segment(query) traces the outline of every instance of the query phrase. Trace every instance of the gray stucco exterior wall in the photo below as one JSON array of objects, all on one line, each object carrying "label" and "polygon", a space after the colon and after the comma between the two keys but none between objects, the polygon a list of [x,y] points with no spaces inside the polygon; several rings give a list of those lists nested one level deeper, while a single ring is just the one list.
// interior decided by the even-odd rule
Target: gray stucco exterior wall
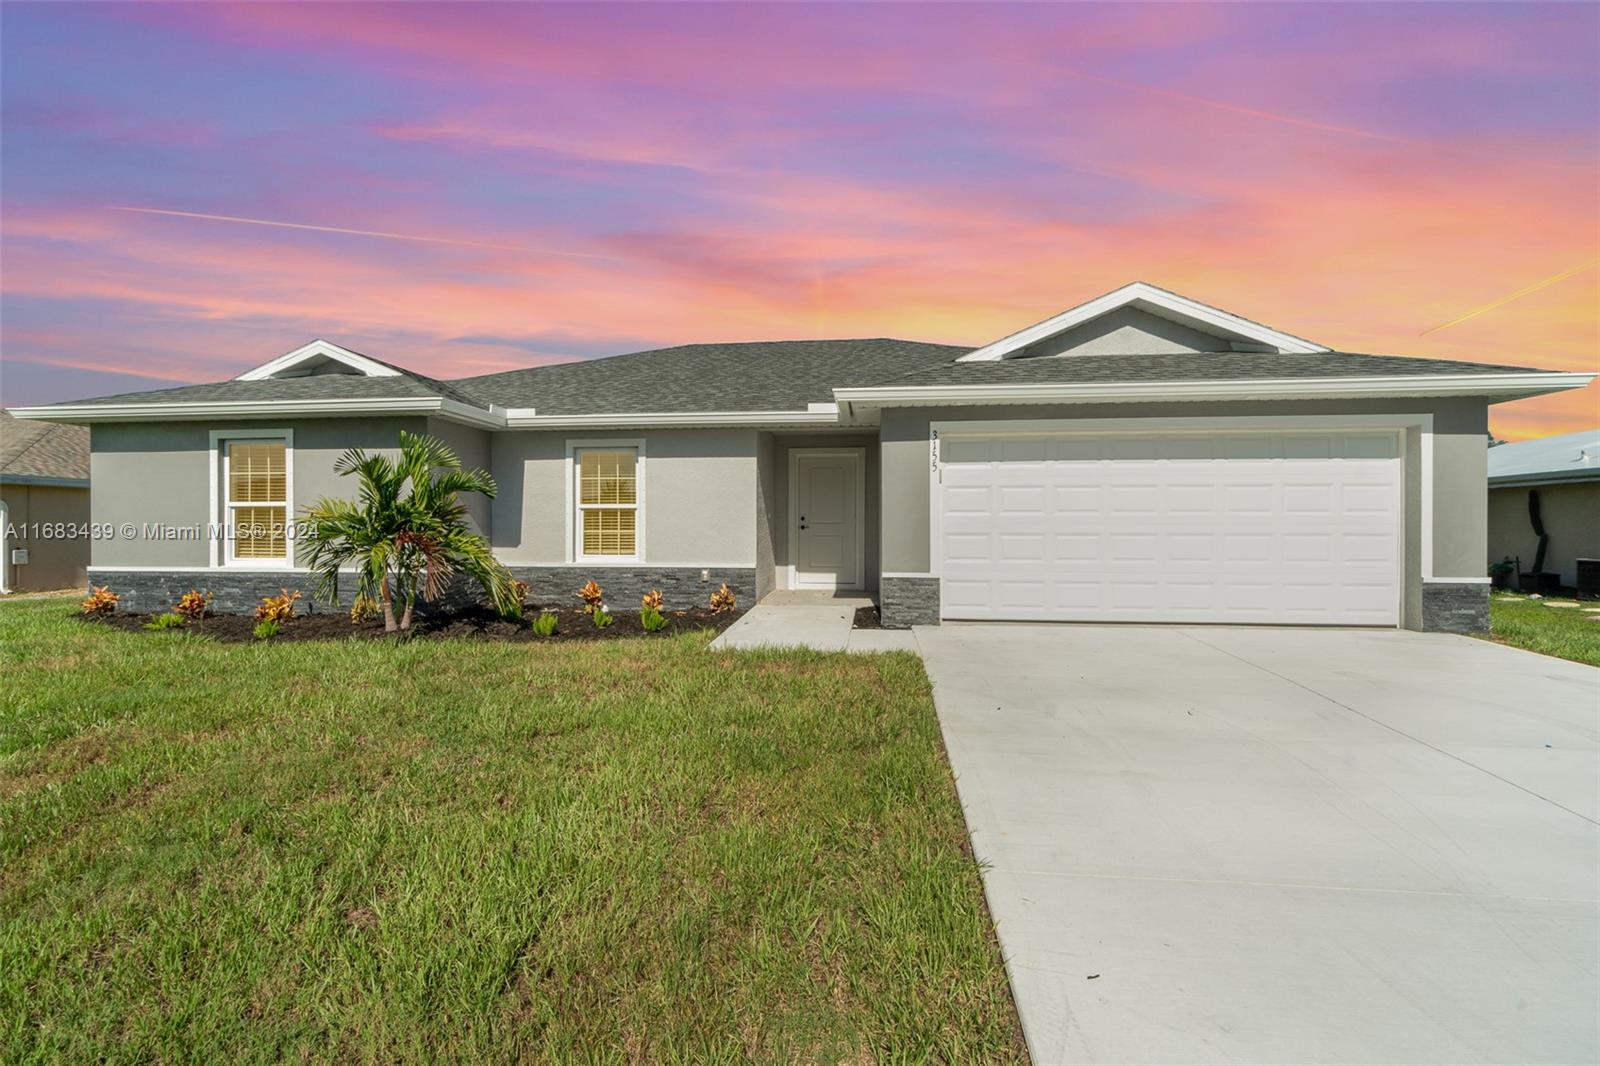
[{"label": "gray stucco exterior wall", "polygon": [[[884,410],[880,429],[882,473],[881,565],[883,573],[926,574],[933,572],[929,519],[930,426],[932,422],[1033,419],[1179,418],[1273,417],[1292,425],[1296,417],[1319,415],[1433,415],[1432,568],[1435,579],[1482,578],[1485,560],[1487,403],[1469,399],[1435,400],[1114,404],[1011,407],[900,408]],[[1406,577],[1401,619],[1408,628],[1426,628],[1421,534],[1423,493],[1419,432],[1409,432],[1407,443],[1406,486]]]},{"label": "gray stucco exterior wall", "polygon": [[96,568],[139,567],[204,567],[211,564],[210,545],[204,536],[165,538],[147,533],[147,527],[203,527],[221,520],[220,514],[211,514],[211,431],[277,429],[293,430],[293,476],[291,510],[298,514],[320,497],[354,498],[355,482],[334,473],[334,463],[349,447],[396,451],[400,429],[423,434],[427,422],[421,418],[353,418],[220,422],[102,423],[92,426],[90,508],[92,522],[134,526],[138,535],[97,540],[91,548],[91,565]]},{"label": "gray stucco exterior wall", "polygon": [[643,565],[662,566],[757,568],[757,432],[743,429],[686,429],[650,431],[501,432],[491,435],[491,471],[500,490],[500,500],[492,509],[490,541],[506,565],[578,565],[604,569],[605,562],[572,563],[568,556],[567,451],[569,443],[642,441],[644,448],[644,501]]},{"label": "gray stucco exterior wall", "polygon": [[[456,453],[464,468],[489,470],[491,466],[490,432],[438,418],[428,418],[427,423],[428,434],[444,442]],[[478,493],[468,493],[461,496],[472,526],[478,533],[487,535],[491,525],[492,500]]]},{"label": "gray stucco exterior wall", "polygon": [[1110,355],[1229,351],[1229,341],[1130,306],[1125,306],[1066,331],[1044,339],[1017,352],[1012,358],[1055,355]]}]

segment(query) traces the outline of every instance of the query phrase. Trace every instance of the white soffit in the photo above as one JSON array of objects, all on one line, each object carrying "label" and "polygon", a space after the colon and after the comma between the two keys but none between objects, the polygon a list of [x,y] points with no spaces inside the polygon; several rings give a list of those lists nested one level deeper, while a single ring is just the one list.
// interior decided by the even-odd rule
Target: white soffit
[{"label": "white soffit", "polygon": [[1019,350],[1124,307],[1131,306],[1208,333],[1226,333],[1268,346],[1284,353],[1304,354],[1329,351],[1327,347],[1259,324],[1230,313],[1143,282],[1133,282],[960,357],[959,361],[998,361]]},{"label": "white soffit", "polygon": [[337,362],[364,376],[373,377],[401,376],[398,370],[325,340],[318,339],[237,376],[235,380],[246,381],[261,380],[284,375],[303,365],[327,361]]}]

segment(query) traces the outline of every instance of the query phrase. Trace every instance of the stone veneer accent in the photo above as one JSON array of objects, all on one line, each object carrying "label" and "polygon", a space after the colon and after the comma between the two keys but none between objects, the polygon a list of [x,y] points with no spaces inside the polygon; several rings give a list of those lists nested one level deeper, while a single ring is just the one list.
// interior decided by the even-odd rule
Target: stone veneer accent
[{"label": "stone veneer accent", "polygon": [[886,628],[908,628],[914,625],[938,625],[940,621],[940,579],[935,576],[909,576],[885,574],[879,578],[879,603],[881,624]]},{"label": "stone veneer accent", "polygon": [[[310,574],[293,571],[242,571],[223,568],[201,571],[91,571],[89,586],[105,585],[120,596],[119,609],[136,613],[154,613],[167,610],[190,589],[212,592],[215,612],[223,614],[251,613],[263,597],[277,594],[282,587],[303,592],[296,612],[348,611],[354,596],[356,575],[341,574],[337,609],[314,599],[315,580]],[[513,576],[529,583],[533,602],[580,604],[575,592],[591,577],[603,586],[612,610],[636,610],[642,594],[659,587],[670,610],[706,605],[712,592],[726,581],[743,610],[756,604],[756,568],[711,568],[710,580],[701,580],[701,567],[614,567],[516,566],[507,566]],[[418,603],[418,611],[454,608],[478,599],[476,587],[459,585],[444,592],[435,604]]]},{"label": "stone veneer accent", "polygon": [[1422,627],[1424,631],[1459,633],[1464,634],[1486,632],[1489,628],[1489,583],[1454,583],[1444,582],[1424,582],[1422,586]]},{"label": "stone veneer accent", "polygon": [[[214,597],[213,611],[223,614],[251,613],[263,597],[278,594],[281,589],[298,590],[303,594],[295,609],[297,613],[319,613],[334,609],[314,599],[315,579],[309,573],[292,571],[239,571],[221,568],[203,571],[143,571],[91,570],[88,576],[88,586],[106,586],[121,597],[117,609],[135,613],[156,613],[169,610],[183,594],[191,590],[209,591]],[[355,575],[341,575],[338,610],[347,611],[354,597]]]},{"label": "stone veneer accent", "polygon": [[739,609],[753,608],[757,599],[757,572],[755,568],[709,568],[710,579],[701,579],[702,567],[532,566],[510,564],[508,568],[516,578],[531,584],[531,601],[550,604],[561,603],[577,606],[582,603],[575,592],[591,579],[602,585],[610,610],[637,611],[641,595],[657,588],[662,592],[667,610],[707,606],[710,597],[724,581],[735,595]]}]

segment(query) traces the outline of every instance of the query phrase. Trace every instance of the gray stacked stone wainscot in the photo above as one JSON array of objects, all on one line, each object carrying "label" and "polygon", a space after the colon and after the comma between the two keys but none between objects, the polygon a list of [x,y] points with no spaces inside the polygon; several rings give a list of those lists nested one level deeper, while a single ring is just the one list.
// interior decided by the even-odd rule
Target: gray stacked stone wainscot
[{"label": "gray stacked stone wainscot", "polygon": [[509,565],[510,573],[531,585],[530,602],[542,605],[577,605],[581,602],[575,593],[590,579],[602,586],[609,607],[614,610],[637,609],[641,595],[651,590],[660,589],[668,610],[707,606],[711,594],[725,582],[734,593],[740,610],[754,606],[757,598],[757,568],[710,568],[708,578],[702,578],[702,567],[602,567]]},{"label": "gray stacked stone wainscot", "polygon": [[914,625],[938,625],[940,620],[940,578],[930,575],[905,575],[883,574],[879,582],[879,605],[881,622],[887,628],[908,628]]},{"label": "gray stacked stone wainscot", "polygon": [[333,610],[348,611],[354,596],[356,578],[355,574],[341,574],[337,605],[331,606],[315,598],[316,581],[312,574],[290,571],[241,571],[218,569],[203,571],[139,571],[95,570],[88,574],[88,586],[106,586],[119,596],[118,610],[133,613],[156,613],[169,610],[183,594],[191,590],[210,592],[214,599],[212,611],[223,614],[251,613],[264,597],[276,595],[284,588],[303,593],[296,605],[296,613],[315,613]]},{"label": "gray stacked stone wainscot", "polygon": [[[139,571],[99,570],[89,573],[89,586],[107,586],[121,597],[117,609],[133,613],[154,613],[169,610],[183,594],[193,589],[212,593],[215,613],[243,614],[252,612],[264,596],[276,595],[283,587],[303,593],[296,612],[348,611],[354,598],[357,578],[354,573],[341,573],[335,606],[314,598],[316,580],[308,573],[292,571],[239,571],[223,568],[203,571]],[[542,604],[579,604],[575,592],[591,577],[604,587],[610,605],[619,609],[635,607],[645,591],[660,589],[670,610],[706,605],[712,592],[725,581],[743,609],[756,603],[756,568],[712,568],[709,579],[701,579],[702,568],[668,567],[617,567],[509,566],[512,575],[531,584],[530,600]],[[457,580],[434,604],[418,603],[419,612],[457,609],[483,599],[476,584]]]},{"label": "gray stacked stone wainscot", "polygon": [[1446,581],[1428,581],[1422,585],[1422,627],[1424,631],[1459,633],[1479,633],[1489,630],[1489,584],[1473,582],[1454,583]]}]

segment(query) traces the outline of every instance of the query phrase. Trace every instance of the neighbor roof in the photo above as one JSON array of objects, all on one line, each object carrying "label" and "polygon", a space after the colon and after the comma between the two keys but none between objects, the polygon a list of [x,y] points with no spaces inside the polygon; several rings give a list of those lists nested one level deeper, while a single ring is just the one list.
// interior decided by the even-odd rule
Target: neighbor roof
[{"label": "neighbor roof", "polygon": [[1571,433],[1522,442],[1498,445],[1488,450],[1488,480],[1491,485],[1499,485],[1569,481],[1600,480],[1600,427]]},{"label": "neighbor roof", "polygon": [[80,481],[86,484],[89,477],[90,433],[87,427],[15,419],[9,411],[0,410],[0,481],[21,480]]}]

